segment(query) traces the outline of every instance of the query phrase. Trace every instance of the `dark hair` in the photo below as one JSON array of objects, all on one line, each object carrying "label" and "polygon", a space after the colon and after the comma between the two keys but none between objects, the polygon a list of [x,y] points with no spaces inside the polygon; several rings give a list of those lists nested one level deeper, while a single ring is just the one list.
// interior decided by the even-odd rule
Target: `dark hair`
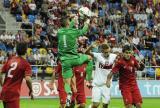
[{"label": "dark hair", "polygon": [[110,48],[108,44],[102,44],[101,47],[103,49],[109,49]]},{"label": "dark hair", "polygon": [[122,50],[123,52],[128,51],[132,50],[131,49],[131,46],[130,45],[126,45],[124,46],[123,46]]},{"label": "dark hair", "polygon": [[27,45],[28,44],[24,42],[20,42],[18,43],[17,43],[16,47],[16,51],[18,55],[22,56],[23,54],[24,56],[27,51],[27,47],[28,49]]},{"label": "dark hair", "polygon": [[69,19],[69,16],[68,16],[66,11],[64,11],[60,14],[62,14],[61,19],[61,25],[62,27],[66,27],[67,23]]}]

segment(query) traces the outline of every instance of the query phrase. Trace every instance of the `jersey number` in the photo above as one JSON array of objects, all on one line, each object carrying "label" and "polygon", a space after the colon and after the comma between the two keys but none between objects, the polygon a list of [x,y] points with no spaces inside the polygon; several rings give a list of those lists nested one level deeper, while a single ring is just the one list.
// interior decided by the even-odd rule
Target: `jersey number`
[{"label": "jersey number", "polygon": [[11,67],[8,72],[8,75],[6,75],[10,78],[13,78],[13,75],[11,75],[11,72],[17,68],[17,62],[13,62],[10,66]]},{"label": "jersey number", "polygon": [[63,37],[64,47],[67,47],[66,36],[67,35],[63,35]]}]

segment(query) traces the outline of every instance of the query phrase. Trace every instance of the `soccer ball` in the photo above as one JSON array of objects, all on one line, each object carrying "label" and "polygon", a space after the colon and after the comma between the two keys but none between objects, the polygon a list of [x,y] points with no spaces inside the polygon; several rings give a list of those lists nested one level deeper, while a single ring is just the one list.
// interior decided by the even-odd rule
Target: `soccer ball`
[{"label": "soccer ball", "polygon": [[91,10],[86,7],[81,7],[79,10],[79,14],[81,19],[84,19],[86,15],[88,17],[89,17],[93,16],[93,12],[92,14]]}]

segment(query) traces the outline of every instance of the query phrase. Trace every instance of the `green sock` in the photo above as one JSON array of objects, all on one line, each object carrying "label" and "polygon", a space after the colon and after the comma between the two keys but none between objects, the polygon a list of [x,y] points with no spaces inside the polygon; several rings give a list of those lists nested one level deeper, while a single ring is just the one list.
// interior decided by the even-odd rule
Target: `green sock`
[{"label": "green sock", "polygon": [[89,81],[90,81],[92,77],[93,66],[93,62],[94,61],[90,60],[87,65],[86,70],[86,80]]},{"label": "green sock", "polygon": [[67,94],[71,93],[71,88],[69,84],[65,83],[65,90]]}]

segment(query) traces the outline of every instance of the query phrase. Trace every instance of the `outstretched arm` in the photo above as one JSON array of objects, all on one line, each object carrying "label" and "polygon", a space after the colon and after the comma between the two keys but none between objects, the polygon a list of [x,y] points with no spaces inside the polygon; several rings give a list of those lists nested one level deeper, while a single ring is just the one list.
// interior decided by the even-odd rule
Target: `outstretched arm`
[{"label": "outstretched arm", "polygon": [[87,19],[84,23],[84,25],[82,29],[80,30],[79,31],[79,36],[84,35],[86,33],[87,33],[89,27],[90,19]]},{"label": "outstretched arm", "polygon": [[95,48],[100,45],[100,42],[98,41],[93,42],[87,49],[86,49],[84,53],[92,56],[94,55],[91,53],[90,53],[93,47],[94,48]]},{"label": "outstretched arm", "polygon": [[111,81],[113,74],[114,73],[110,72],[107,77],[106,85],[109,89],[110,87]]}]

